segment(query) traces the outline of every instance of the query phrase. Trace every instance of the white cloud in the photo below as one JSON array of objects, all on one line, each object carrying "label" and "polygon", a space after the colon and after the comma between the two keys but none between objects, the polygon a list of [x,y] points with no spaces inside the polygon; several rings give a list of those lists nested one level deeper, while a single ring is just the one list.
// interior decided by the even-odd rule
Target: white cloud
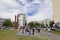
[{"label": "white cloud", "polygon": [[[37,21],[42,20],[47,18],[51,18],[52,16],[53,11],[52,10],[52,0],[43,0],[45,1],[38,0],[34,0],[34,1],[30,3],[26,2],[26,0],[17,0],[19,1],[13,0],[0,0],[0,17],[5,18],[11,18],[14,22],[14,16],[19,13],[28,13],[28,9],[30,13],[31,9],[30,11],[27,7],[29,7],[29,6],[33,4],[31,3],[36,3],[40,4],[40,8],[38,10],[40,11],[37,11],[35,15],[31,16],[28,16],[28,22],[31,21]],[[18,2],[20,1],[25,5],[23,6]]]},{"label": "white cloud", "polygon": [[52,18],[53,10],[52,5],[52,1],[50,0],[45,0],[45,1],[37,13],[33,16],[29,16],[28,19],[29,17],[28,22],[31,21],[38,21],[43,20],[47,18]]},{"label": "white cloud", "polygon": [[8,18],[12,19],[13,22],[14,20],[15,14],[16,16],[19,12],[19,10],[14,10],[14,11],[10,13],[11,12],[4,12],[0,13],[0,17],[4,18]]},{"label": "white cloud", "polygon": [[19,4],[14,0],[0,0],[0,4],[3,4],[7,6],[17,7]]}]

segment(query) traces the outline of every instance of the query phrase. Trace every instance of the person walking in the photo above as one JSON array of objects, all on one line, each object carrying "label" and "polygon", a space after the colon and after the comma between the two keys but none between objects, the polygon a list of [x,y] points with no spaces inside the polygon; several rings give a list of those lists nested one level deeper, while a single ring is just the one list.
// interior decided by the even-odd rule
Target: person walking
[{"label": "person walking", "polygon": [[32,29],[32,34],[33,36],[35,31],[33,27]]},{"label": "person walking", "polygon": [[40,28],[38,28],[38,33],[40,33]]},{"label": "person walking", "polygon": [[51,31],[49,27],[48,29],[48,36],[52,35],[51,34]]}]

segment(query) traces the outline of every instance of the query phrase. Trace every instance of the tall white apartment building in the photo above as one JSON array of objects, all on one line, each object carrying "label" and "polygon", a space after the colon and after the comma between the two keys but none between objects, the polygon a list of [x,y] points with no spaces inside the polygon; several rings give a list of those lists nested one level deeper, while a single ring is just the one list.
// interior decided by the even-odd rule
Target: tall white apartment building
[{"label": "tall white apartment building", "polygon": [[24,26],[26,26],[27,20],[26,21],[27,17],[26,19],[26,14],[20,13],[22,14],[18,14],[17,16],[18,20],[18,25],[19,27]]}]

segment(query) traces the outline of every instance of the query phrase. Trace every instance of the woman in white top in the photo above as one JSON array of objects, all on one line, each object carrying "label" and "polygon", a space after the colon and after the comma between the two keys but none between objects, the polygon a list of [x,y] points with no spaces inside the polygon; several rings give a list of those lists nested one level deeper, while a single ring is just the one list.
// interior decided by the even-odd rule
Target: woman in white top
[{"label": "woman in white top", "polygon": [[51,31],[49,27],[48,29],[48,36],[52,35],[51,34]]}]

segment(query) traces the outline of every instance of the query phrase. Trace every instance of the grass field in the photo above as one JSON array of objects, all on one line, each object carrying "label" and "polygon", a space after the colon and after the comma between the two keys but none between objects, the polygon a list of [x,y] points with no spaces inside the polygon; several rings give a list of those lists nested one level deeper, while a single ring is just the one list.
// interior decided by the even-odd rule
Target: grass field
[{"label": "grass field", "polygon": [[52,31],[53,34],[57,34],[60,35],[60,31]]},{"label": "grass field", "polygon": [[42,39],[37,37],[31,36],[19,36],[15,34],[19,31],[15,30],[0,30],[0,40],[42,40]]},{"label": "grass field", "polygon": [[[51,33],[55,34],[60,35],[60,31],[51,31]],[[49,32],[47,31],[45,30],[45,32]]]}]

